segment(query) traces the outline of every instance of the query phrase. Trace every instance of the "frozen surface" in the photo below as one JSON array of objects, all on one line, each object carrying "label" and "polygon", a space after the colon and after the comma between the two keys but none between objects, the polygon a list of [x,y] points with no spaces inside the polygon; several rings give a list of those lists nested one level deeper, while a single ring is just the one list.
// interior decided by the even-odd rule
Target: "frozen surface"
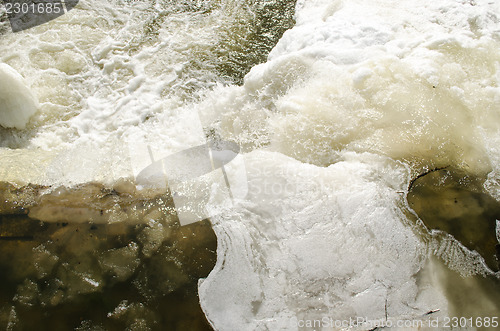
[{"label": "frozen surface", "polygon": [[359,316],[383,320],[387,310],[390,317],[406,316],[414,319],[437,307],[444,309],[443,298],[437,290],[418,288],[416,276],[425,261],[426,248],[407,225],[401,208],[403,196],[398,193],[406,183],[407,171],[402,165],[385,158],[369,154],[358,155],[351,153],[344,154],[344,160],[326,168],[303,164],[291,158],[272,152],[253,152],[246,155],[249,184],[249,194],[246,200],[238,203],[233,213],[214,220],[219,243],[217,265],[209,278],[200,283],[201,301],[208,318],[217,330],[242,330],[297,330],[297,321],[320,319],[326,316],[335,320],[355,319]]},{"label": "frozen surface", "polygon": [[[214,5],[206,8],[182,3],[171,8],[158,8],[148,2],[91,1],[82,3],[66,15],[26,33],[3,35],[1,60],[25,77],[22,102],[29,100],[27,86],[38,96],[41,106],[29,123],[34,127],[22,133],[0,128],[1,143],[0,179],[11,182],[30,182],[56,186],[98,182],[114,188],[121,179],[132,179],[135,171],[151,162],[151,156],[163,157],[203,143],[209,133],[240,144],[248,179],[248,195],[235,201],[234,209],[212,219],[219,243],[217,267],[199,286],[202,307],[213,326],[219,330],[295,329],[298,320],[329,317],[341,320],[359,316],[370,318],[417,318],[436,308],[446,315],[451,299],[442,288],[447,279],[429,276],[430,255],[445,259],[450,267],[466,275],[489,274],[478,255],[459,245],[453,238],[425,233],[416,224],[404,200],[411,178],[433,168],[450,166],[485,181],[484,190],[498,200],[500,196],[500,124],[499,107],[500,9],[497,1],[395,0],[298,1],[295,27],[286,32],[263,64],[253,67],[240,86],[231,84],[217,62],[224,50],[240,45],[256,13],[234,1],[200,2]],[[118,278],[127,276],[134,271],[108,259],[134,262],[139,250],[133,245],[101,257],[100,265]],[[56,222],[69,210],[49,195],[35,215]],[[143,232],[148,241],[139,252],[147,256],[155,249],[156,233]],[[94,219],[109,223],[117,211],[102,215],[94,205],[86,210]],[[134,194],[135,187],[124,187],[122,194]],[[120,219],[136,222],[135,214]]]},{"label": "frozen surface", "polygon": [[358,316],[379,319],[384,317],[417,319],[433,308],[447,314],[448,304],[442,295],[446,280],[424,282],[420,272],[431,254],[436,254],[462,275],[491,274],[478,254],[467,249],[450,237],[433,234],[430,245],[423,243],[428,236],[411,230],[409,216],[403,201],[410,179],[429,169],[452,166],[479,178],[488,178],[484,189],[498,198],[498,138],[500,133],[499,102],[499,8],[497,3],[482,1],[300,1],[297,7],[297,25],[286,33],[271,53],[267,63],[254,67],[246,77],[243,87],[219,89],[202,102],[203,119],[253,152],[246,155],[250,193],[232,213],[213,220],[219,238],[218,265],[209,277],[200,283],[201,303],[210,321],[219,330],[295,329],[297,320],[329,318],[344,320]]}]

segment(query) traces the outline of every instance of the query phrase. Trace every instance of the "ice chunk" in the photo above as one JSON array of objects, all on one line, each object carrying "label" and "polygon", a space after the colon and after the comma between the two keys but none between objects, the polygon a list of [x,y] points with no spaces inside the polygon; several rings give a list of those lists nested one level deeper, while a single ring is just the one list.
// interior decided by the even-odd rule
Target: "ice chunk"
[{"label": "ice chunk", "polygon": [[500,220],[496,220],[496,237],[498,242],[500,243]]},{"label": "ice chunk", "polygon": [[139,236],[139,239],[143,246],[142,252],[146,257],[150,257],[160,247],[166,236],[166,233],[170,232],[171,229],[165,230],[162,224],[151,219],[147,227],[144,228]]},{"label": "ice chunk", "polygon": [[427,298],[418,297],[421,290],[416,276],[423,266],[426,253],[425,246],[406,224],[406,216],[400,207],[407,176],[405,168],[392,160],[370,154],[345,153],[342,161],[326,168],[307,165],[278,153],[256,151],[245,155],[246,166],[248,170],[249,192],[246,199],[235,205],[233,213],[212,219],[218,239],[218,260],[215,268],[206,280],[200,282],[199,289],[201,305],[212,325],[219,330],[252,329],[282,329],[293,330],[297,320],[320,319],[325,316],[340,320],[364,316],[373,319],[402,316],[420,316],[432,307],[441,306],[441,298],[437,293]]},{"label": "ice chunk", "polygon": [[59,260],[59,257],[51,252],[42,244],[33,249],[33,253],[34,263],[37,273],[38,278],[43,278],[50,274],[56,264]]},{"label": "ice chunk", "polygon": [[36,97],[26,85],[23,78],[18,72],[8,65],[0,62],[0,126],[10,128],[25,129],[28,122],[32,115],[37,111],[38,105],[38,101]]},{"label": "ice chunk", "polygon": [[118,281],[124,281],[130,277],[134,272],[139,265],[140,261],[138,257],[139,248],[137,244],[132,241],[128,246],[117,249],[112,249],[104,253],[100,259],[100,264],[102,269],[107,272],[112,274]]}]

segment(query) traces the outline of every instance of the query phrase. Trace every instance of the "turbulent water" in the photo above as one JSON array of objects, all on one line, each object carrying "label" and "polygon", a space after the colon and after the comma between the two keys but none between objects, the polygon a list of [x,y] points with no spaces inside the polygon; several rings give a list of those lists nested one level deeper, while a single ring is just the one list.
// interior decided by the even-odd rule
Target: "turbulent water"
[{"label": "turbulent water", "polygon": [[[12,241],[39,239],[39,246],[27,246],[34,274],[17,271],[23,283],[2,296],[1,319],[10,329],[23,328],[18,315],[39,306],[51,313],[68,302],[88,303],[97,300],[106,317],[85,315],[79,329],[130,327],[137,330],[202,328],[201,324],[168,324],[162,318],[164,301],[155,301],[155,292],[167,294],[198,278],[199,302],[209,324],[216,330],[255,330],[340,329],[343,321],[357,320],[348,327],[366,330],[392,322],[421,322],[454,317],[475,318],[465,327],[479,327],[477,319],[499,317],[500,124],[500,5],[493,1],[437,0],[405,1],[379,0],[243,1],[125,1],[81,0],[77,7],[57,19],[23,32],[11,33],[4,13],[0,41],[0,177],[2,222],[28,218],[44,222],[30,234],[11,235]],[[208,216],[217,237],[217,263],[208,276],[206,267],[215,246],[200,222],[179,228],[180,210],[174,210],[177,186],[139,181],[138,172],[154,161],[205,144],[209,141],[232,141],[240,145],[239,155],[220,173],[205,177],[186,194],[205,195]],[[94,299],[119,282],[137,289],[133,296],[123,301]],[[96,232],[100,242],[67,235],[84,228]],[[219,197],[229,183],[233,190],[229,208]],[[56,238],[73,247],[67,254]],[[193,252],[205,251],[190,264]]]}]

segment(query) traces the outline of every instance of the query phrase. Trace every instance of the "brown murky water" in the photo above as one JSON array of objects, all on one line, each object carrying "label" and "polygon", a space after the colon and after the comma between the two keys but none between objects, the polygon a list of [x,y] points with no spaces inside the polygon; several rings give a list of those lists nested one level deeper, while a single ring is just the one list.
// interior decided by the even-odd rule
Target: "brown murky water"
[{"label": "brown murky water", "polygon": [[[469,175],[459,170],[448,167],[430,171],[417,178],[412,182],[408,198],[409,205],[418,215],[427,229],[431,230],[431,240],[435,240],[438,253],[440,248],[447,246],[449,251],[456,252],[448,241],[450,235],[459,243],[471,251],[479,253],[489,269],[493,272],[498,272],[500,267],[500,247],[496,235],[496,223],[500,218],[500,203],[483,191],[483,180]],[[451,265],[454,261],[447,261],[448,257],[444,256],[441,261],[437,261],[432,271],[443,286],[450,304],[450,313],[454,316],[474,317],[497,316],[500,311],[500,280],[493,274],[464,275],[462,271]]]},{"label": "brown murky water", "polygon": [[[168,196],[158,196],[148,199],[140,199],[115,191],[110,191],[95,185],[82,186],[73,190],[59,190],[56,196],[60,198],[54,206],[54,195],[41,197],[40,193],[44,188],[25,187],[21,188],[3,184],[0,222],[0,325],[1,329],[16,330],[199,330],[211,330],[200,307],[197,294],[197,283],[199,278],[206,277],[216,263],[216,238],[208,220],[181,227],[173,214],[158,212],[168,204]],[[119,214],[125,219],[109,224],[100,224],[93,222],[74,223],[70,216],[96,215],[99,219],[110,213],[109,209],[101,209],[111,198],[114,202],[114,216]],[[27,215],[37,208],[44,211],[41,215],[63,218],[68,217],[67,222],[43,222]],[[142,221],[130,222],[144,214]],[[89,191],[99,191],[95,196],[88,195]]]}]

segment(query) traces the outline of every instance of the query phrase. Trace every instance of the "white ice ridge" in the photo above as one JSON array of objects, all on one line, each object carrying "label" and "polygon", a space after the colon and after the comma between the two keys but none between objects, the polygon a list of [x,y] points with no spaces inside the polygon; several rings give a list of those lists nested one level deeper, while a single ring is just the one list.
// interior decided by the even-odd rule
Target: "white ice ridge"
[{"label": "white ice ridge", "polygon": [[[409,181],[405,168],[452,165],[482,177],[492,173],[488,191],[498,193],[498,146],[492,143],[499,137],[500,77],[499,71],[500,7],[496,2],[446,0],[398,1],[388,0],[304,1],[298,0],[296,26],[285,33],[270,55],[268,62],[254,67],[246,77],[244,86],[218,90],[203,103],[206,119],[216,124],[220,131],[255,150],[245,156],[250,193],[230,214],[213,219],[219,242],[217,266],[207,279],[199,283],[200,301],[208,319],[216,330],[296,330],[296,320],[330,318],[344,320],[361,316],[373,319],[405,317],[415,318],[433,309],[447,310],[448,303],[435,284],[423,286],[417,279],[427,258],[426,246],[410,229],[402,202]],[[256,150],[265,145],[268,151]]]},{"label": "white ice ridge", "polygon": [[496,234],[497,240],[500,244],[500,220],[496,220]]},{"label": "white ice ridge", "polygon": [[426,247],[405,224],[405,217],[399,206],[403,196],[397,192],[403,189],[407,176],[406,168],[399,163],[371,154],[346,153],[343,161],[325,168],[305,164],[278,153],[257,151],[246,155],[245,160],[248,173],[249,194],[245,200],[238,203],[231,214],[213,220],[218,239],[218,260],[215,268],[206,280],[200,282],[199,290],[202,306],[208,319],[217,330],[297,330],[297,320],[313,320],[325,317],[341,320],[362,316],[371,319],[384,319],[386,313],[389,317],[406,316],[410,318],[420,316],[433,307],[442,307],[442,296],[431,287],[418,288],[417,275],[426,258]]},{"label": "white ice ridge", "polygon": [[0,126],[7,128],[11,128],[24,129],[32,115],[37,111],[38,105],[37,99],[26,85],[23,78],[18,72],[8,65],[0,62]]}]

